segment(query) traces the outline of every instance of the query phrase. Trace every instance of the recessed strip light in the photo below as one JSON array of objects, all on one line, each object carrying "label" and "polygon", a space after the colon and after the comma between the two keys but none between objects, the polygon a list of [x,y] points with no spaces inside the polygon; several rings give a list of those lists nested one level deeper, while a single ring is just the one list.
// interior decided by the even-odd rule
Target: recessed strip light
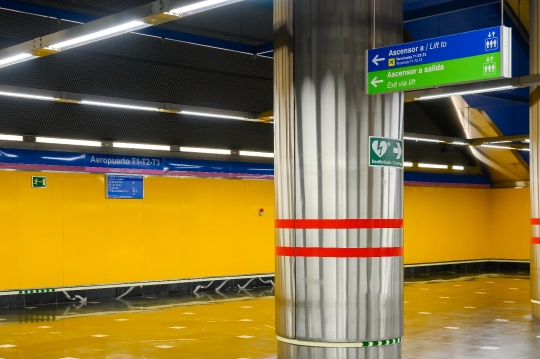
[{"label": "recessed strip light", "polygon": [[220,149],[200,148],[190,147],[180,147],[180,151],[183,152],[200,153],[211,154],[215,154],[230,155],[231,151],[230,150]]},{"label": "recessed strip light", "polygon": [[508,140],[503,140],[499,141],[491,141],[486,144],[493,144],[508,143],[512,143],[512,141]]},{"label": "recessed strip light", "polygon": [[452,166],[452,169],[455,170],[459,170],[461,171],[465,169],[464,166]]},{"label": "recessed strip light", "polygon": [[469,143],[461,142],[453,142],[449,144],[456,145],[461,145],[465,146],[469,145]]},{"label": "recessed strip light", "polygon": [[11,65],[29,60],[34,58],[37,57],[32,55],[24,53],[26,54],[21,54],[2,59],[0,59],[0,67],[2,67]]},{"label": "recessed strip light", "polygon": [[443,165],[431,164],[420,163],[419,162],[418,167],[423,168],[442,169],[448,169],[448,165]]},{"label": "recessed strip light", "polygon": [[264,152],[245,151],[239,151],[239,153],[241,156],[245,156],[262,157],[274,157],[274,153]]},{"label": "recessed strip light", "polygon": [[433,139],[420,138],[412,137],[404,137],[405,140],[409,140],[418,141],[426,142],[439,143],[444,142],[444,141]]},{"label": "recessed strip light", "polygon": [[47,137],[36,137],[36,142],[41,143],[56,144],[73,145],[78,146],[82,146],[101,147],[101,142],[99,141],[80,140],[70,139],[53,138]]},{"label": "recessed strip light", "polygon": [[49,46],[44,49],[47,49],[57,51],[65,50],[93,42],[122,34],[128,32],[151,26],[141,21],[133,21],[116,26],[93,33],[68,40]]},{"label": "recessed strip light", "polygon": [[237,116],[223,115],[209,113],[205,113],[188,111],[180,111],[179,114],[194,116],[207,117],[216,118],[231,119],[242,120],[246,120],[246,118]]},{"label": "recessed strip light", "polygon": [[158,110],[157,108],[138,106],[119,104],[102,102],[88,101],[82,100],[84,101],[80,101],[80,104],[89,105],[108,107],[115,108],[128,109],[139,110],[148,111],[152,111],[157,112]]},{"label": "recessed strip light", "polygon": [[403,165],[405,167],[413,167],[413,163],[411,162],[404,162]]},{"label": "recessed strip light", "polygon": [[530,143],[530,139],[526,139],[522,142]]},{"label": "recessed strip light", "polygon": [[0,134],[0,140],[5,141],[23,141],[23,136],[15,135]]},{"label": "recessed strip light", "polygon": [[163,151],[170,151],[170,146],[160,145],[143,144],[133,143],[113,142],[113,147],[117,148],[132,149],[152,150]]},{"label": "recessed strip light", "polygon": [[177,8],[165,13],[165,14],[182,17],[194,14],[199,12],[208,10],[225,5],[241,1],[243,0],[205,0],[207,1],[202,1],[189,5]]},{"label": "recessed strip light", "polygon": [[505,146],[495,145],[482,144],[481,147],[491,148],[500,149],[513,149],[513,148],[509,146]]},{"label": "recessed strip light", "polygon": [[53,101],[56,99],[53,97],[36,95],[17,93],[0,91],[0,96],[5,96],[22,98],[31,99],[42,100]]},{"label": "recessed strip light", "polygon": [[436,99],[454,96],[461,95],[476,94],[488,92],[506,90],[515,88],[512,86],[502,86],[504,87],[499,87],[484,89],[467,91],[451,93],[438,95],[424,96],[420,97],[415,100],[425,100]]}]

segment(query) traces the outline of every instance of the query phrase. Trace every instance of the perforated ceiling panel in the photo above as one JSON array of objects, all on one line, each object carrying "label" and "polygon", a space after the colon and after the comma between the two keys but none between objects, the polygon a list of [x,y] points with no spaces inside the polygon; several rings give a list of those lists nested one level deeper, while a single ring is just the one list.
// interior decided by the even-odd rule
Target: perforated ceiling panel
[{"label": "perforated ceiling panel", "polygon": [[[418,142],[406,140],[404,146],[405,161],[412,162],[469,166],[475,166],[474,162],[468,154],[463,149],[458,146],[451,146],[434,143]],[[444,132],[425,110],[420,102],[411,102],[405,104],[404,113],[404,122],[405,132],[420,134],[447,136],[448,134]]]},{"label": "perforated ceiling panel", "polygon": [[230,120],[197,117],[130,110],[113,109],[100,107],[0,97],[0,133],[50,136],[68,138],[131,142],[202,147],[237,149],[273,152],[273,125],[269,124]]},{"label": "perforated ceiling panel", "polygon": [[[267,0],[246,0],[218,8],[204,13],[198,14],[162,25],[160,27],[219,39],[244,43],[250,45],[258,45],[271,42],[273,38],[272,2]],[[25,0],[27,2],[77,12],[102,17],[143,5],[152,2],[150,0]]]}]

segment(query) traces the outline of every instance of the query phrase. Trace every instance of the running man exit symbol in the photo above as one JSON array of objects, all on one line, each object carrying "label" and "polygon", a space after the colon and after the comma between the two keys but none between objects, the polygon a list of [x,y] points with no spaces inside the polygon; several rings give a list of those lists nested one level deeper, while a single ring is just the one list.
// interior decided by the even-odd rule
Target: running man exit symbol
[{"label": "running man exit symbol", "polygon": [[44,176],[32,176],[32,188],[46,188],[46,177]]}]

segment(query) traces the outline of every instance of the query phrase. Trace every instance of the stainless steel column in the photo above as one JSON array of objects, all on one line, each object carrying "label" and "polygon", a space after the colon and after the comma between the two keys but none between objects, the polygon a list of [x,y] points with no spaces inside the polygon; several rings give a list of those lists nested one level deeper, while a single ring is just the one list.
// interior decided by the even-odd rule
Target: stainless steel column
[{"label": "stainless steel column", "polygon": [[402,257],[403,173],[401,169],[368,167],[369,135],[402,139],[403,123],[403,94],[368,96],[365,92],[366,66],[365,50],[402,42],[402,0],[275,0],[275,73],[276,235],[276,330],[278,337],[280,359],[401,358],[401,338],[403,334],[403,261]]},{"label": "stainless steel column", "polygon": [[[540,127],[539,123],[540,119],[540,87],[536,86],[530,88],[530,174],[531,208],[531,259],[530,273],[531,279],[531,297],[533,317],[540,319],[540,214]],[[540,5],[538,1],[530,1],[530,74],[540,74]]]}]

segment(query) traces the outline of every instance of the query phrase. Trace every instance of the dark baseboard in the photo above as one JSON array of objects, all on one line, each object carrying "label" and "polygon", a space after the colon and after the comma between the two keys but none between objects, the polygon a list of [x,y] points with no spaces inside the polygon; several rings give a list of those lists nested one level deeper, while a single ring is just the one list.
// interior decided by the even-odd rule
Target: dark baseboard
[{"label": "dark baseboard", "polygon": [[155,282],[137,283],[132,286],[127,285],[111,286],[80,287],[76,288],[40,289],[20,291],[16,294],[12,292],[2,294],[0,291],[0,308],[11,308],[53,304],[76,303],[83,301],[87,302],[128,298],[165,296],[190,293],[238,291],[257,288],[270,287],[274,286],[274,275],[261,275],[260,276],[232,278],[212,278],[189,281],[168,281],[164,283]]},{"label": "dark baseboard", "polygon": [[415,275],[425,275],[437,273],[446,273],[479,272],[524,272],[528,275],[530,272],[530,262],[510,261],[499,261],[493,260],[491,261],[480,261],[476,262],[472,261],[463,262],[441,263],[405,266],[404,273],[406,276]]}]

